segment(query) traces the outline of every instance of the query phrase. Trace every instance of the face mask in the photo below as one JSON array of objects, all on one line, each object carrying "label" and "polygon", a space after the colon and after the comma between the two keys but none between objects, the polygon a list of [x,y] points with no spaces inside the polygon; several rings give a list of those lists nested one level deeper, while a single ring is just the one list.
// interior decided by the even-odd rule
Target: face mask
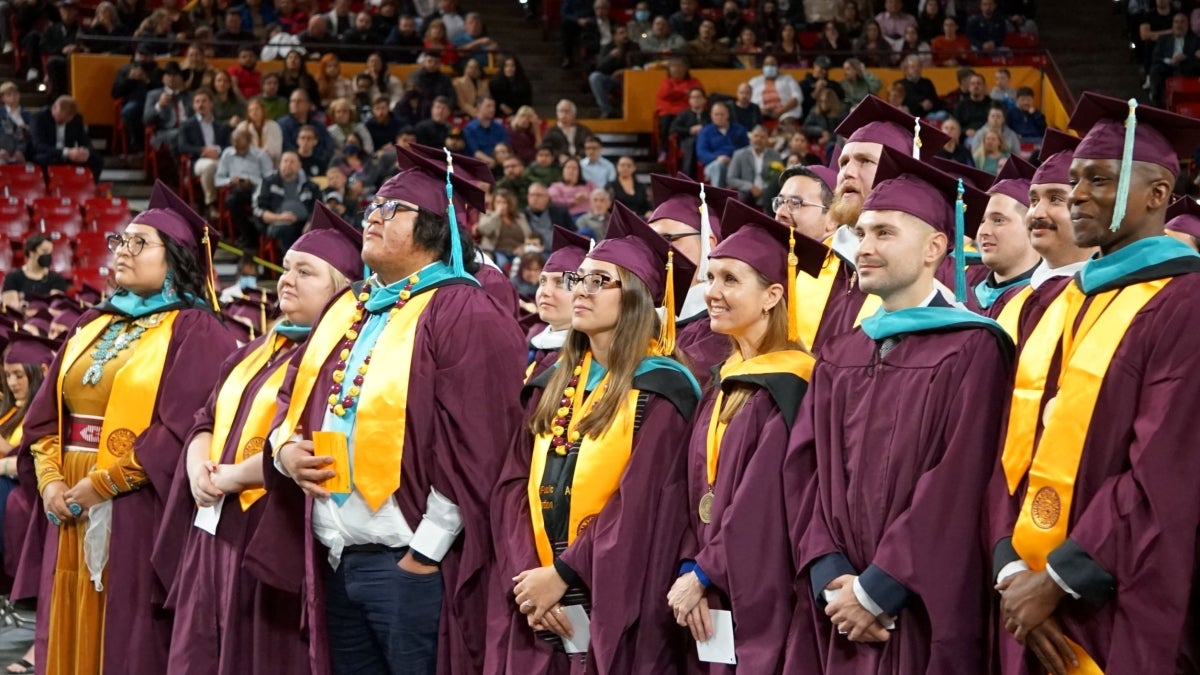
[{"label": "face mask", "polygon": [[763,74],[765,78],[770,79],[776,78],[778,75],[778,67],[769,65],[763,67]]},{"label": "face mask", "polygon": [[542,251],[542,247],[536,244],[526,244],[524,247],[524,252],[529,253],[539,253]]},{"label": "face mask", "polygon": [[727,20],[732,21],[736,20],[740,17],[740,13],[736,11],[731,11],[729,12],[725,12],[724,16]]},{"label": "face mask", "polygon": [[257,281],[256,276],[252,275],[242,275],[238,277],[238,287],[244,289],[251,289],[256,287]]},{"label": "face mask", "polygon": [[639,22],[647,22],[650,18],[650,12],[645,10],[640,10],[635,12],[635,19]]},{"label": "face mask", "polygon": [[48,253],[46,254],[42,254],[37,257],[37,263],[40,267],[45,268],[49,268],[52,263],[52,255]]}]

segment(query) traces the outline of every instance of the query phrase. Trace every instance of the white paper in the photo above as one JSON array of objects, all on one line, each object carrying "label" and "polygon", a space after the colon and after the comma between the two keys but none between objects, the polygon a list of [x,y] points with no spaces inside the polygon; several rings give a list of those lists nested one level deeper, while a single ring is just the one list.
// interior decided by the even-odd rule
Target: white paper
[{"label": "white paper", "polygon": [[561,608],[565,616],[572,626],[572,638],[560,637],[567,654],[586,653],[590,643],[590,620],[585,609],[582,605],[566,605]]},{"label": "white paper", "polygon": [[697,643],[698,659],[703,662],[733,665],[737,664],[734,641],[734,630],[731,610],[710,610],[713,629],[713,635],[709,640]]},{"label": "white paper", "polygon": [[194,519],[194,526],[206,532],[211,535],[215,536],[219,522],[222,508],[225,498],[221,497],[213,506],[203,507],[198,507],[196,515]]}]

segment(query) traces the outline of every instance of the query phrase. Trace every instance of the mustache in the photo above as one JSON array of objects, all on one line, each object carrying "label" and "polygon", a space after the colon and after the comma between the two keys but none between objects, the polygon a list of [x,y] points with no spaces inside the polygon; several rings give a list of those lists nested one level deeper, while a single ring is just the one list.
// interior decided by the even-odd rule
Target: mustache
[{"label": "mustache", "polygon": [[1052,220],[1044,218],[1037,218],[1031,220],[1028,226],[1029,230],[1039,229],[1050,230],[1057,230],[1058,228],[1057,224]]}]

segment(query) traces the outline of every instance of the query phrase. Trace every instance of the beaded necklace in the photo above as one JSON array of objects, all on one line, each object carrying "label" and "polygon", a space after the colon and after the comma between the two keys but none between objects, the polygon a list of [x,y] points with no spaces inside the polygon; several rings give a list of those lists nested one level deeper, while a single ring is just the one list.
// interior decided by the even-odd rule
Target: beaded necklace
[{"label": "beaded necklace", "polygon": [[103,377],[103,370],[106,363],[114,359],[119,353],[139,340],[148,328],[158,325],[161,321],[161,316],[155,315],[144,319],[135,320],[133,329],[127,332],[121,332],[127,324],[124,320],[114,321],[105,331],[91,355],[93,362],[84,373],[82,383],[86,386],[98,385]]},{"label": "beaded necklace", "polygon": [[604,395],[608,382],[608,373],[597,385],[591,396],[586,395],[588,375],[592,365],[592,355],[589,350],[575,367],[568,383],[564,389],[551,428],[551,447],[560,457],[568,454],[569,449],[581,440],[581,434],[575,427],[580,418],[580,410],[585,407],[590,411]]},{"label": "beaded necklace", "polygon": [[[366,285],[358,296],[352,325],[346,332],[341,345],[337,363],[331,377],[333,381],[328,399],[329,410],[338,417],[344,417],[355,405],[361,393],[373,352],[373,347],[368,353],[343,396],[343,387],[347,374],[347,366],[351,353],[365,323],[367,314],[365,306],[370,296],[370,286]],[[400,292],[396,303],[389,311],[386,321],[390,321],[405,305],[411,297],[412,288],[419,282],[419,277],[415,274],[408,278],[407,282]]]}]

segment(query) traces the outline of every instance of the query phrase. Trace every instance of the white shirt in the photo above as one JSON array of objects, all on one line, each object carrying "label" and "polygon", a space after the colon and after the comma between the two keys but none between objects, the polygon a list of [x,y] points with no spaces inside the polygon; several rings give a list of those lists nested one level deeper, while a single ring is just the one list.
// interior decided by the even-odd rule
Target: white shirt
[{"label": "white shirt", "polygon": [[1030,283],[1032,288],[1036,291],[1043,284],[1052,279],[1060,277],[1072,277],[1086,264],[1087,260],[1069,264],[1058,268],[1049,268],[1044,258],[1035,269],[1031,277]]},{"label": "white shirt", "polygon": [[677,319],[679,321],[686,320],[708,310],[705,295],[707,284],[706,280],[702,280],[701,282],[690,287],[686,295]]},{"label": "white shirt", "polygon": [[548,325],[543,331],[532,337],[529,341],[530,345],[536,349],[549,351],[561,349],[565,343],[565,339],[569,329],[555,330]]},{"label": "white shirt", "polygon": [[762,176],[763,172],[763,167],[765,156],[765,149],[753,151],[751,154],[754,160],[754,175],[753,186],[760,188],[766,187]]}]

